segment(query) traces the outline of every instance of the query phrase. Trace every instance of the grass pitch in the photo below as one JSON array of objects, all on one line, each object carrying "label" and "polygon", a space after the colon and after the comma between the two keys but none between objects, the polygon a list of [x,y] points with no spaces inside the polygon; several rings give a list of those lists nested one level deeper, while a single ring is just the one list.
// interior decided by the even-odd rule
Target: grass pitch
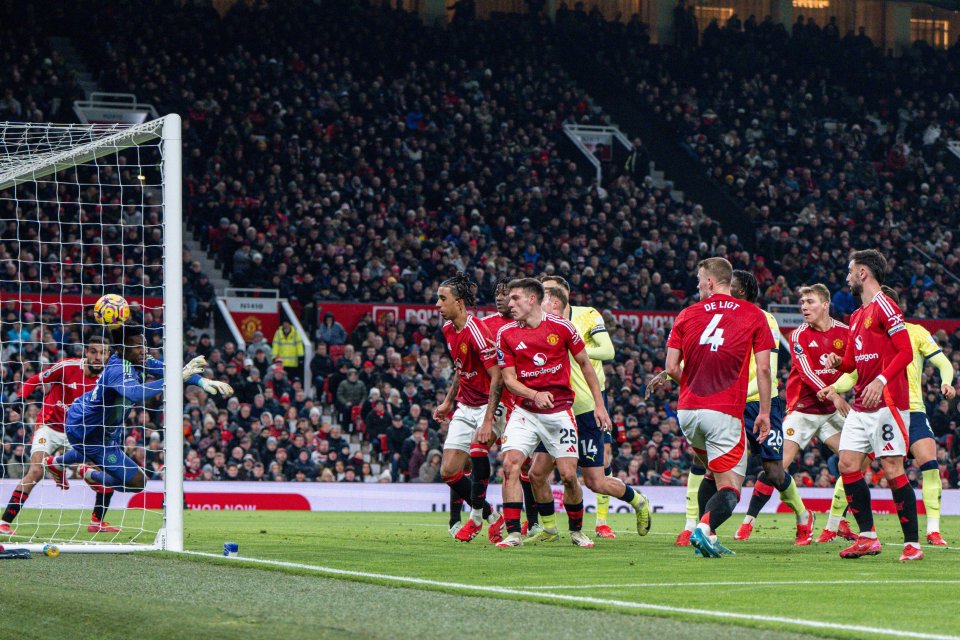
[{"label": "grass pitch", "polygon": [[[598,540],[595,549],[578,549],[564,536],[560,542],[500,550],[480,538],[469,544],[455,543],[446,532],[445,514],[369,514],[281,512],[191,512],[186,515],[186,548],[203,555],[152,554],[43,557],[0,564],[0,637],[85,638],[451,638],[462,634],[531,639],[594,636],[601,638],[774,638],[957,637],[960,614],[954,595],[960,585],[960,549],[925,548],[924,562],[899,564],[899,528],[891,516],[878,516],[879,535],[887,544],[881,556],[846,562],[837,556],[841,543],[799,548],[792,547],[793,516],[763,516],[750,542],[730,541],[738,515],[721,530],[721,538],[739,555],[715,560],[697,558],[690,549],[673,547],[682,516],[655,516],[651,536],[638,538],[630,515],[611,516],[618,540]],[[960,518],[944,518],[943,531],[949,541],[959,540]],[[240,560],[221,556],[224,541],[239,542]]]}]

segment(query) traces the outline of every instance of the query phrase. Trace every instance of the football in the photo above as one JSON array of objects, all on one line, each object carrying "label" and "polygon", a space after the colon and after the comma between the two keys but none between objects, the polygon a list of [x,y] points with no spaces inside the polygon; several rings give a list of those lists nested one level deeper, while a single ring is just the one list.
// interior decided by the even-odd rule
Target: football
[{"label": "football", "polygon": [[94,318],[98,324],[108,327],[116,327],[125,323],[130,318],[130,310],[128,302],[121,296],[116,294],[107,294],[98,299],[94,306]]}]

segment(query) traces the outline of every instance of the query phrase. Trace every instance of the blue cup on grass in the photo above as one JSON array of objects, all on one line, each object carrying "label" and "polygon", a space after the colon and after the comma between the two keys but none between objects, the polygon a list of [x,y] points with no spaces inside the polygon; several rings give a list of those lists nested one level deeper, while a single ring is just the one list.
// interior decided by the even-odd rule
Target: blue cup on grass
[{"label": "blue cup on grass", "polygon": [[223,555],[227,557],[236,557],[238,554],[238,543],[232,542],[225,542],[224,545]]}]

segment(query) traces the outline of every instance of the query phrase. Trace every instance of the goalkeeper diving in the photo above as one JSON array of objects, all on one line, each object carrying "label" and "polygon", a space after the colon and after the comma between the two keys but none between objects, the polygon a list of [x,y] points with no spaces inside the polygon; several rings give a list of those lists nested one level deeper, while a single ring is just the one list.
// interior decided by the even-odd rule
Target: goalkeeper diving
[{"label": "goalkeeper diving", "polygon": [[[159,395],[163,390],[164,363],[147,355],[144,336],[140,327],[125,325],[112,330],[113,351],[95,387],[72,403],[67,412],[64,429],[71,448],[63,454],[47,460],[47,467],[59,480],[68,466],[79,464],[77,474],[90,486],[135,493],[142,491],[146,485],[146,476],[138,464],[124,452],[124,423],[129,412],[133,407]],[[202,378],[207,361],[201,356],[192,360],[183,368],[182,375],[184,383],[198,386],[211,395],[230,395],[233,391],[229,384]],[[179,425],[167,425],[175,429]]]}]

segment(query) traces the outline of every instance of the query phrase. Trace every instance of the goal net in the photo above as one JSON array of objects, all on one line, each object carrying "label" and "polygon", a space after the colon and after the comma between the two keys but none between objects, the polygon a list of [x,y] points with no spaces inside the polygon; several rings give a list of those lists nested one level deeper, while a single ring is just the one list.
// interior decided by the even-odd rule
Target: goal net
[{"label": "goal net", "polygon": [[[39,551],[47,544],[68,552],[118,552],[151,549],[182,550],[183,464],[181,149],[179,116],[173,115],[139,125],[75,125],[0,123],[0,356],[2,360],[3,447],[0,460],[0,545]],[[65,468],[66,489],[41,462],[70,446],[62,427],[68,404],[85,390],[92,389],[113,349],[108,328],[94,320],[93,305],[104,294],[122,295],[132,311],[126,326],[140,326],[146,339],[148,354],[163,361],[165,383],[162,395],[131,405],[121,432],[114,432],[123,452],[141,467],[147,480],[144,491],[102,491],[79,476],[77,464]]]}]

